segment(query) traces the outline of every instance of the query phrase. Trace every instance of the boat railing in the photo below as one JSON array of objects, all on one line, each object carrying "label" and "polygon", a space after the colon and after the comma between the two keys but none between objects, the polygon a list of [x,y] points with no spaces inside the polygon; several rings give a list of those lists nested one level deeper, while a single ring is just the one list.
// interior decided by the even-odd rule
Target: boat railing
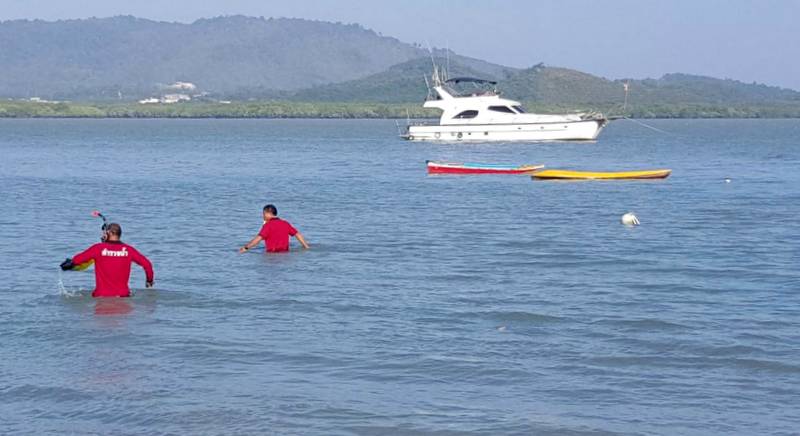
[{"label": "boat railing", "polygon": [[434,121],[423,121],[416,120],[412,121],[408,121],[407,126],[438,126],[439,124],[438,122]]},{"label": "boat railing", "polygon": [[475,97],[498,96],[501,94],[496,90],[493,89],[489,90],[472,89],[474,90],[468,90],[458,91],[454,90],[450,93],[456,98]]}]

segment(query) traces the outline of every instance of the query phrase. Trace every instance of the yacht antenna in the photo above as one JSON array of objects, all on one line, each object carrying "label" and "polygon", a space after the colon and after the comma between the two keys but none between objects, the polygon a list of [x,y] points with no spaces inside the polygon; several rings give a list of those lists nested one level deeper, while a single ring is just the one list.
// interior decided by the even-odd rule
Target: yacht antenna
[{"label": "yacht antenna", "polygon": [[446,68],[444,73],[445,75],[445,80],[449,79],[450,65],[450,56],[449,43],[449,39],[446,43]]},{"label": "yacht antenna", "polygon": [[427,75],[423,75],[423,79],[424,78],[427,90],[427,95],[429,100],[432,96],[431,88],[429,82],[427,78]]},{"label": "yacht antenna", "polygon": [[433,69],[433,74],[432,78],[434,86],[438,86],[441,82],[440,73],[435,62],[433,50],[431,46],[429,41],[426,41],[428,46],[429,55],[432,63]]},{"label": "yacht antenna", "polygon": [[627,81],[623,84],[624,93],[623,114],[623,116],[626,112],[627,105],[629,92],[629,81],[625,80]]},{"label": "yacht antenna", "polygon": [[441,73],[437,65],[434,62],[433,67],[433,72],[432,76],[433,86],[441,86],[443,81],[442,76],[441,78]]}]

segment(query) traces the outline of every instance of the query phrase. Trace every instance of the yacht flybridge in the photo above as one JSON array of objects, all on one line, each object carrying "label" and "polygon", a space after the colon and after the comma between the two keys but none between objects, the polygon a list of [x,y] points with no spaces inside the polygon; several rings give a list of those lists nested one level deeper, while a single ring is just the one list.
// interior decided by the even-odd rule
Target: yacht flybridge
[{"label": "yacht flybridge", "polygon": [[[497,82],[467,77],[444,79],[434,65],[433,82],[423,107],[440,109],[442,113],[438,124],[428,123],[409,124],[406,133],[402,135],[405,139],[419,141],[466,141],[481,142],[504,141],[554,141],[595,140],[608,122],[606,117],[598,113],[550,114],[539,114],[527,113],[519,102],[502,98],[494,87]],[[456,89],[464,85],[472,87],[465,92]]]}]

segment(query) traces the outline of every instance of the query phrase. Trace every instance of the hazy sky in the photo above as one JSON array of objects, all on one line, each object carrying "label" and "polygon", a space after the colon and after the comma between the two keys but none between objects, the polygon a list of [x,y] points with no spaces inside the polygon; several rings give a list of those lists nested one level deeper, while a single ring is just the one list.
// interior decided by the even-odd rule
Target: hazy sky
[{"label": "hazy sky", "polygon": [[237,14],[270,17],[293,17],[362,24],[366,27],[401,40],[451,48],[458,53],[512,66],[523,67],[543,62],[549,65],[570,67],[611,78],[659,77],[667,72],[682,72],[766,83],[800,90],[800,0],[668,0],[664,1],[632,0],[589,1],[585,0],[482,0],[361,0],[295,0],[291,1],[249,0],[0,0],[0,20],[26,18],[52,20],[68,18],[103,17],[123,14],[159,20],[189,22],[198,18]]}]

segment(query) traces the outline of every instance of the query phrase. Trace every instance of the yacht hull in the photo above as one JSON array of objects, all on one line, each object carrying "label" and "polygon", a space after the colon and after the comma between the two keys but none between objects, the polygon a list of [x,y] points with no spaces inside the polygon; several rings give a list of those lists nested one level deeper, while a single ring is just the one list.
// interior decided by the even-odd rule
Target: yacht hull
[{"label": "yacht hull", "polygon": [[481,125],[477,124],[449,125],[411,125],[403,137],[408,140],[417,141],[467,142],[492,142],[527,141],[531,142],[546,141],[590,141],[595,140],[607,123],[607,119],[591,119],[589,120],[517,124],[501,124]]}]

